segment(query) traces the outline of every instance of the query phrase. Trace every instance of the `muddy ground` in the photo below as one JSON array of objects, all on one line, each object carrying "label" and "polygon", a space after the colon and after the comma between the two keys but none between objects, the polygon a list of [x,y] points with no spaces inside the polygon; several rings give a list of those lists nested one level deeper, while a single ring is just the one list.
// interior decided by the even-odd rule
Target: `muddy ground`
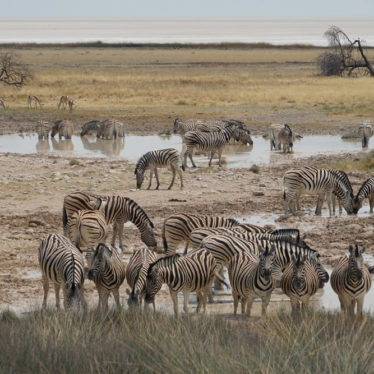
[{"label": "muddy ground", "polygon": [[[180,191],[178,178],[171,192],[166,189],[171,176],[166,170],[160,170],[161,187],[159,191],[135,190],[134,164],[120,159],[97,159],[76,157],[72,164],[69,157],[50,155],[32,155],[0,154],[0,240],[1,244],[0,281],[0,310],[9,308],[21,312],[41,305],[42,295],[41,277],[37,259],[37,250],[40,240],[49,233],[62,233],[62,203],[65,195],[75,190],[85,190],[108,194],[120,194],[132,198],[144,208],[154,223],[160,245],[162,223],[169,214],[177,212],[223,215],[242,219],[251,223],[255,217],[260,217],[262,223],[280,228],[295,227],[301,230],[306,241],[311,247],[320,250],[323,264],[332,266],[340,256],[347,251],[348,245],[357,241],[365,245],[369,254],[374,254],[373,240],[374,236],[373,228],[374,217],[339,216],[328,218],[307,214],[300,216],[283,216],[282,175],[290,167],[333,163],[342,159],[363,158],[367,153],[359,152],[354,154],[322,155],[295,160],[290,156],[279,155],[279,162],[268,166],[261,166],[258,174],[246,169],[233,169],[219,168],[216,161],[210,169],[206,162],[196,169],[189,169],[183,174],[185,187]],[[123,258],[126,262],[134,249],[142,246],[136,226],[126,226],[124,230],[126,250]],[[223,292],[221,303],[208,306],[210,312],[230,312],[232,307],[230,292]],[[356,172],[349,174],[355,193],[369,174]],[[87,281],[85,286],[91,306],[96,305],[96,294],[92,282]],[[172,311],[166,291],[162,291],[159,307]],[[301,201],[304,209],[314,210],[315,198],[305,197]],[[124,285],[120,291],[124,305],[127,298]],[[22,124],[12,126],[13,132],[25,129]],[[54,306],[54,293],[51,288],[49,300],[50,305]],[[333,133],[338,133],[343,125],[335,124]],[[7,127],[2,126],[3,131],[8,132]]]}]

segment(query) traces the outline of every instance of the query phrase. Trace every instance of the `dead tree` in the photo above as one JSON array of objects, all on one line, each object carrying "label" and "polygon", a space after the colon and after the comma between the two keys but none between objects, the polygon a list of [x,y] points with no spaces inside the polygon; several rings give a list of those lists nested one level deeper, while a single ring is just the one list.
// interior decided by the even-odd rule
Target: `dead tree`
[{"label": "dead tree", "polygon": [[5,53],[0,55],[0,82],[12,86],[19,88],[24,86],[27,82],[27,81],[31,76],[28,71],[26,67],[21,63],[20,63],[15,55],[10,53]]},{"label": "dead tree", "polygon": [[370,62],[366,56],[362,42],[360,39],[352,40],[348,37],[346,33],[336,26],[331,26],[324,34],[329,43],[331,50],[318,56],[317,63],[322,75],[328,76],[329,75],[351,76],[353,71],[359,69],[364,74],[369,74],[374,77],[374,70]]}]

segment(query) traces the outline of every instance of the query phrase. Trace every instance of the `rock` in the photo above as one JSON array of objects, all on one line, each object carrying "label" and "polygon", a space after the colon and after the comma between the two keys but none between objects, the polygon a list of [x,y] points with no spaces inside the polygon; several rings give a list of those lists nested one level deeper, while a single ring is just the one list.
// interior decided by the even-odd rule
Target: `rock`
[{"label": "rock", "polygon": [[256,196],[264,196],[264,193],[260,191],[253,191],[253,195]]}]

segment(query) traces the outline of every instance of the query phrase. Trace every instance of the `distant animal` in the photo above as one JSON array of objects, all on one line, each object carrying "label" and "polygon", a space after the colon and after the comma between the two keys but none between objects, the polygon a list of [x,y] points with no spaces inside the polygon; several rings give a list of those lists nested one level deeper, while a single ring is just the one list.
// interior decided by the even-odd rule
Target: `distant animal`
[{"label": "distant animal", "polygon": [[[128,302],[129,307],[136,305],[141,305],[141,301],[145,296],[145,290],[146,280],[148,269],[151,263],[155,262],[157,259],[157,255],[146,247],[138,250],[135,250],[129,260],[126,270],[126,279],[131,291],[127,288],[125,292],[129,295]],[[153,298],[153,307],[154,311],[156,310],[155,301]],[[149,305],[146,302],[145,305]]]},{"label": "distant animal", "polygon": [[234,219],[218,216],[199,215],[182,213],[175,213],[166,218],[163,225],[162,234],[164,248],[164,252],[169,254],[174,253],[177,249],[179,244],[184,242],[186,244],[184,253],[187,253],[191,231],[197,228],[208,227],[214,228],[217,227],[230,227],[239,225],[239,222]]},{"label": "distant animal", "polygon": [[[69,218],[66,228],[67,234],[73,244],[79,249],[82,247],[96,247],[97,244],[104,243],[108,232],[107,224],[103,212],[103,206],[100,210],[79,210],[73,213]],[[104,205],[105,201],[101,204]]]},{"label": "distant animal", "polygon": [[73,106],[74,108],[75,102],[71,99],[69,99],[68,102],[69,112],[72,112],[73,110]]},{"label": "distant animal", "polygon": [[270,142],[271,150],[281,150],[283,146],[283,153],[289,153],[293,151],[293,133],[289,125],[285,124],[272,124],[270,127]]},{"label": "distant animal", "polygon": [[109,140],[114,139],[118,137],[124,137],[125,135],[124,128],[124,124],[114,119],[108,119],[106,120],[101,122],[99,129],[97,131],[97,137],[100,138]]},{"label": "distant animal", "polygon": [[355,306],[357,305],[357,314],[361,316],[362,315],[364,299],[365,295],[369,292],[371,285],[371,278],[369,270],[364,263],[363,254],[365,252],[365,248],[359,249],[356,244],[354,248],[351,244],[349,247],[349,258],[345,255],[341,257],[331,273],[331,285],[333,289],[338,295],[341,307],[341,311],[350,315],[354,315]]},{"label": "distant animal", "polygon": [[69,99],[68,96],[61,96],[59,101],[57,105],[58,111],[61,107],[63,109],[67,109],[66,108],[68,104]]},{"label": "distant animal", "polygon": [[367,179],[362,185],[359,190],[353,201],[353,214],[357,214],[360,209],[361,209],[364,199],[368,198],[369,202],[370,210],[370,214],[373,214],[374,200],[374,177],[370,177],[372,178]]},{"label": "distant animal", "polygon": [[281,280],[281,287],[283,291],[290,299],[292,310],[294,312],[300,311],[300,305],[304,314],[308,309],[310,297],[314,295],[318,290],[320,281],[318,276],[314,262],[314,258],[307,258],[300,254],[296,256],[292,255],[292,261],[285,267]]},{"label": "distant animal", "polygon": [[250,135],[250,130],[247,129],[235,128],[233,134],[233,136],[236,142],[240,142],[245,145],[253,145],[253,141]]},{"label": "distant animal", "polygon": [[125,271],[126,268],[120,257],[115,249],[109,247],[103,243],[98,244],[91,260],[91,264],[88,273],[88,279],[94,281],[99,295],[99,299],[98,310],[104,312],[108,311],[108,299],[111,293],[113,294],[117,308],[121,310],[119,291],[119,289],[125,279],[126,272]]},{"label": "distant animal", "polygon": [[97,134],[101,125],[101,121],[95,120],[85,123],[82,127],[82,129],[80,135],[82,137],[88,134],[92,134],[93,133]]},{"label": "distant animal", "polygon": [[58,234],[50,234],[41,241],[38,251],[38,258],[42,273],[43,287],[44,291],[43,306],[45,308],[47,304],[47,300],[49,288],[49,281],[54,284],[56,299],[56,307],[60,309],[60,299],[59,297],[60,289],[62,286],[64,298],[64,305],[65,309],[80,305],[85,309],[87,308],[84,296],[84,260],[80,251],[73,245],[69,241],[66,237]]},{"label": "distant animal", "polygon": [[49,123],[46,121],[39,121],[36,127],[36,131],[38,135],[38,139],[42,140],[43,139],[48,139],[49,134],[51,130]]},{"label": "distant animal", "polygon": [[367,148],[368,146],[369,140],[373,135],[373,129],[371,123],[370,125],[370,121],[367,121],[359,125],[358,132],[358,133],[361,138],[362,144],[362,148]]},{"label": "distant animal", "polygon": [[148,152],[142,156],[138,161],[136,165],[134,174],[136,175],[137,184],[137,188],[140,189],[144,179],[145,170],[149,169],[150,171],[149,183],[147,189],[150,189],[152,181],[153,174],[154,172],[157,181],[156,190],[158,189],[160,184],[158,176],[157,168],[170,168],[172,172],[172,179],[170,184],[168,188],[170,190],[174,183],[176,173],[178,173],[180,179],[181,185],[181,190],[183,187],[183,179],[181,170],[182,168],[180,156],[178,150],[171,148],[166,149],[158,150]]},{"label": "distant animal", "polygon": [[4,108],[2,109],[5,110],[6,110],[5,100],[2,98],[0,98],[0,107]]},{"label": "distant animal", "polygon": [[51,137],[53,137],[58,133],[60,140],[63,136],[66,139],[71,139],[74,131],[74,127],[72,121],[68,120],[60,120],[55,122],[53,126],[52,125]]},{"label": "distant animal", "polygon": [[266,310],[271,298],[271,294],[276,285],[276,281],[272,278],[273,263],[275,252],[274,247],[268,248],[267,246],[264,251],[258,255],[247,252],[242,252],[235,255],[230,261],[228,267],[228,271],[234,302],[234,314],[237,313],[238,304],[240,299],[242,308],[242,314],[246,313],[250,316],[252,305],[255,298],[259,296],[262,300],[262,315],[266,315]]},{"label": "distant animal", "polygon": [[100,209],[102,202],[106,202],[105,206],[103,210],[105,218],[107,224],[113,224],[113,235],[111,245],[115,247],[115,242],[117,235],[119,238],[119,247],[123,251],[123,224],[130,221],[138,228],[141,233],[141,239],[148,247],[153,248],[157,246],[154,231],[154,225],[146,213],[136,202],[129,198],[116,195],[111,195],[105,196],[80,191],[72,193],[64,197],[63,212],[63,228],[66,227],[69,217],[78,210]]},{"label": "distant animal", "polygon": [[43,105],[41,102],[40,98],[35,95],[28,95],[27,101],[28,105],[28,107],[30,110],[33,106],[35,110],[39,105],[39,108],[40,110]]},{"label": "distant animal", "polygon": [[285,207],[285,213],[292,212],[290,213],[295,214],[301,194],[317,194],[322,202],[326,196],[327,199],[330,217],[333,213],[332,206],[332,194],[336,195],[341,201],[348,214],[353,214],[353,191],[347,186],[345,178],[341,178],[340,173],[332,172],[331,170],[314,168],[315,167],[301,167],[303,168],[291,169],[284,174],[283,181],[284,190],[283,196]]}]

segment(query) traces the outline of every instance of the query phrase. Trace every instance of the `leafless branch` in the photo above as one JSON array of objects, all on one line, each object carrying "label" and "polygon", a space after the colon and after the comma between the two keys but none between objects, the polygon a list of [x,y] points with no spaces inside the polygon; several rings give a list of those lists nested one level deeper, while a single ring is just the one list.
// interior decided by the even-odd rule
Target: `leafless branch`
[{"label": "leafless branch", "polygon": [[0,55],[0,81],[8,85],[14,86],[19,88],[24,86],[31,77],[31,75],[26,67],[21,63],[20,63],[15,55],[11,53],[5,53]]}]

